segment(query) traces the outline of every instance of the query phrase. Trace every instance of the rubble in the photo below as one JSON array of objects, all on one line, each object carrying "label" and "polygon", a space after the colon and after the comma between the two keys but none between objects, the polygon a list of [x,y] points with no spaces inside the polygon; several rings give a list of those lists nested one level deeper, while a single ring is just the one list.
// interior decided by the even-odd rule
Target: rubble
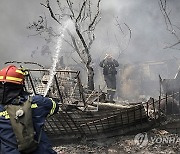
[{"label": "rubble", "polygon": [[[179,129],[179,123],[174,117],[168,119],[166,115],[167,115],[169,101],[167,96],[163,98],[161,97],[157,100],[152,99],[148,102],[145,101],[145,95],[139,98],[144,101],[137,102],[125,100],[119,102],[117,101],[113,103],[109,102],[105,99],[105,93],[101,91],[96,91],[88,92],[82,85],[79,76],[79,72],[70,70],[57,70],[53,80],[52,85],[49,90],[51,90],[53,98],[54,98],[60,101],[61,109],[58,114],[48,119],[46,125],[45,129],[48,135],[53,135],[49,138],[58,137],[54,139],[60,139],[63,141],[63,137],[72,136],[84,136],[97,138],[93,140],[84,139],[76,143],[72,143],[72,139],[70,144],[63,142],[54,145],[54,149],[59,154],[135,154],[133,153],[142,154],[170,154],[180,153],[180,137],[178,142],[174,144],[170,144],[168,139],[168,143],[166,143],[166,137],[178,137],[163,128],[170,128],[174,123],[174,128]],[[45,75],[50,70],[40,69],[33,69],[28,77],[26,81],[26,88],[31,92],[35,94],[44,94],[37,85],[41,81],[42,75]],[[132,131],[141,134],[138,137],[140,145],[135,142],[135,138],[137,134],[129,135]],[[170,122],[173,123],[166,127],[157,129],[157,126],[163,123],[165,124]],[[33,75],[32,71],[41,73],[36,80]],[[101,139],[95,137],[103,134],[107,134],[106,138]],[[165,104],[163,112],[161,105],[162,99],[165,100]],[[156,128],[146,132],[141,132],[146,128]],[[146,134],[148,138],[148,142],[143,138],[143,134]],[[171,104],[175,103],[174,99],[169,103]],[[171,109],[179,107],[172,105]]]},{"label": "rubble", "polygon": [[180,153],[180,140],[178,143],[174,144],[157,143],[153,143],[150,139],[151,137],[161,135],[170,135],[175,136],[178,134],[172,134],[169,132],[165,130],[159,129],[153,129],[149,131],[148,130],[147,135],[149,140],[147,145],[143,147],[138,147],[140,146],[136,145],[134,141],[135,135],[131,135],[121,136],[113,138],[109,138],[104,140],[99,141],[83,142],[76,144],[63,144],[59,146],[54,147],[58,154],[135,154],[133,153],[140,154],[176,154]]}]

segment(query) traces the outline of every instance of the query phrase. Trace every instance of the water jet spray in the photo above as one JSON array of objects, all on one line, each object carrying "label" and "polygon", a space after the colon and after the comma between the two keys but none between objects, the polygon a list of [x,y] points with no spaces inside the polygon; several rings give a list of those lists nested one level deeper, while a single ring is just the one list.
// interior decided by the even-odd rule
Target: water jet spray
[{"label": "water jet spray", "polygon": [[62,44],[62,40],[64,37],[64,33],[68,26],[70,22],[70,20],[68,20],[59,28],[60,34],[60,36],[58,38],[55,50],[55,53],[53,55],[52,60],[53,58],[53,63],[50,69],[50,76],[49,80],[47,84],[47,86],[44,93],[44,96],[46,96],[52,83],[54,76],[56,72],[56,69],[57,63],[59,59],[59,55],[61,50]]}]

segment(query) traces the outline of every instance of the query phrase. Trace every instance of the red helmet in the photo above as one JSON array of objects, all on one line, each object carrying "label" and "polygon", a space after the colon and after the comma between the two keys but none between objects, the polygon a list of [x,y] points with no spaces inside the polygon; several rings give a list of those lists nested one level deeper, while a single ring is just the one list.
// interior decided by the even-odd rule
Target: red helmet
[{"label": "red helmet", "polygon": [[0,82],[8,82],[18,84],[23,84],[24,82],[24,73],[19,69],[15,66],[14,65],[10,65],[4,68],[0,71]]}]

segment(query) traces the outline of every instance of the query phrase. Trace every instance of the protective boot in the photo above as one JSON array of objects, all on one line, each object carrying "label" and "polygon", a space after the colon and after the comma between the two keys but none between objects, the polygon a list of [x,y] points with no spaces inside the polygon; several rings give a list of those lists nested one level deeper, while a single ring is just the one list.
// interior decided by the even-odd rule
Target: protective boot
[{"label": "protective boot", "polygon": [[108,102],[115,103],[113,99],[115,94],[115,91],[109,90],[107,90],[107,98]]}]

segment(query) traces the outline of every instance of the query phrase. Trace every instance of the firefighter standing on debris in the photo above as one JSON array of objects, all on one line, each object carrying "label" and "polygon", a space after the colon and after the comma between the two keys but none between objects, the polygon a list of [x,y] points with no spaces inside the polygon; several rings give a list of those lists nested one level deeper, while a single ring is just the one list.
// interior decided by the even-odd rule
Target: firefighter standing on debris
[{"label": "firefighter standing on debris", "polygon": [[99,65],[103,68],[103,73],[104,77],[107,87],[107,98],[108,100],[113,102],[113,100],[116,90],[116,73],[117,75],[116,67],[120,66],[119,65],[119,63],[114,59],[113,58],[111,55],[107,54],[106,54],[105,58],[101,61]]},{"label": "firefighter standing on debris", "polygon": [[[24,111],[19,112],[21,108],[15,112],[16,117],[10,117],[11,113],[7,110],[9,106],[14,106],[23,105],[31,97],[29,108],[32,112],[31,111],[31,115],[32,126],[28,126],[33,128],[32,138],[36,140],[37,145],[35,150],[28,153],[33,154],[57,154],[52,148],[52,146],[43,128],[46,118],[46,117],[54,114],[58,112],[59,105],[51,99],[47,97],[44,97],[40,95],[30,96],[28,92],[24,91],[24,80],[25,76],[23,71],[15,66],[11,65],[4,68],[0,71],[0,145],[1,143],[0,150],[0,154],[24,154],[20,149],[24,146],[32,150],[35,146],[29,147],[30,139],[23,142],[19,140],[19,139],[15,132],[19,130],[14,129],[14,125],[11,120],[16,118],[16,122],[20,121],[23,116],[25,117],[27,112],[24,113]],[[25,134],[29,136],[29,133],[22,131],[21,135],[26,138]],[[23,120],[26,121],[28,120]]]}]

